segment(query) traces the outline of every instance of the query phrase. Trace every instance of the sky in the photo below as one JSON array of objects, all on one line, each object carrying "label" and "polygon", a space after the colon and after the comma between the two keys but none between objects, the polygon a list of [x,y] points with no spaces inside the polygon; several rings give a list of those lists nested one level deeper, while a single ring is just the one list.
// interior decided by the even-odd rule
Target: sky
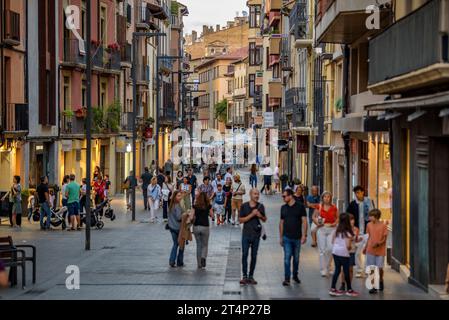
[{"label": "sky", "polygon": [[246,4],[246,0],[178,0],[189,8],[189,16],[184,18],[184,34],[190,34],[192,30],[196,30],[200,34],[202,30],[202,26],[205,25],[215,26],[216,24],[220,24],[220,26],[225,26],[227,21],[232,21],[236,14],[236,12],[239,12],[239,16],[242,16],[242,11],[248,11]]}]

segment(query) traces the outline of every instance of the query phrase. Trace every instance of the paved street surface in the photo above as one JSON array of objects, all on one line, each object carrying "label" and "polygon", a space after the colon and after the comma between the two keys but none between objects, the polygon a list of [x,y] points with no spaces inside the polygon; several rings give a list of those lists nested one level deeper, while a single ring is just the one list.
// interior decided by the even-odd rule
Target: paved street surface
[{"label": "paved street surface", "polygon": [[[267,241],[261,243],[255,277],[259,285],[252,287],[240,287],[239,280],[241,271],[240,228],[228,226],[212,227],[210,240],[207,270],[197,270],[195,254],[195,240],[187,246],[185,254],[186,267],[182,269],[171,269],[168,265],[168,258],[172,243],[171,236],[162,223],[154,224],[146,223],[150,213],[143,212],[141,199],[139,196],[137,222],[131,222],[131,214],[126,212],[123,199],[118,198],[113,202],[118,218],[113,222],[106,220],[104,229],[100,231],[92,230],[92,250],[88,252],[84,251],[84,232],[66,232],[60,231],[42,232],[38,230],[38,222],[30,225],[26,220],[21,231],[13,231],[7,227],[0,227],[0,236],[12,235],[15,243],[27,243],[37,246],[38,258],[38,283],[33,287],[31,283],[31,267],[28,268],[27,286],[25,291],[18,288],[0,291],[0,299],[159,299],[164,300],[179,299],[184,300],[199,299],[330,299],[328,292],[331,278],[322,278],[319,273],[318,252],[308,244],[302,248],[300,267],[300,276],[302,284],[285,288],[281,285],[283,278],[283,253],[278,241],[278,228],[281,199],[280,194],[273,196],[262,196],[262,201],[266,207],[269,219],[266,228],[268,236]],[[354,288],[361,293],[360,299],[431,299],[429,295],[405,282],[399,274],[387,267],[384,293],[371,297],[364,287],[364,279],[354,279]],[[81,290],[67,290],[65,284],[66,275],[65,270],[68,265],[78,265],[81,273]],[[248,172],[241,171],[244,181],[248,184]],[[337,299],[350,299],[343,297]]]}]

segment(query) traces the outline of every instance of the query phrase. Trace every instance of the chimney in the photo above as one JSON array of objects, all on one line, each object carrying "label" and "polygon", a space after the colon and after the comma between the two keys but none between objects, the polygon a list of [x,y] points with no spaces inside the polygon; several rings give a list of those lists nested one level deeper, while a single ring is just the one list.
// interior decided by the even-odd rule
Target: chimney
[{"label": "chimney", "polygon": [[197,31],[192,31],[192,43],[195,43],[197,40],[198,36]]},{"label": "chimney", "polygon": [[216,32],[220,31],[220,26],[218,23],[216,26]]},{"label": "chimney", "polygon": [[208,26],[204,25],[203,26],[203,30],[202,35],[205,36],[207,35],[209,30]]}]

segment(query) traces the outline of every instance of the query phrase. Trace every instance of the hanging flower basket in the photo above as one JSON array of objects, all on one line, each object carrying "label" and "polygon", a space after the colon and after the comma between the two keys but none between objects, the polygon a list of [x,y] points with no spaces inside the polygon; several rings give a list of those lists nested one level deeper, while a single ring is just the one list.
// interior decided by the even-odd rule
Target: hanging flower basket
[{"label": "hanging flower basket", "polygon": [[120,51],[120,45],[117,43],[113,43],[108,45],[108,50],[111,51]]}]

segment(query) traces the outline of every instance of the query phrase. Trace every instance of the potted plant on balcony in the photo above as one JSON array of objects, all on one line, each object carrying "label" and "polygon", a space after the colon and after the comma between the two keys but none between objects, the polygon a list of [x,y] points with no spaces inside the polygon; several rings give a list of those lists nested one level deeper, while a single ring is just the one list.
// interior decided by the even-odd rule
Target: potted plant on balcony
[{"label": "potted plant on balcony", "polygon": [[106,115],[105,123],[107,127],[107,131],[114,133],[118,132],[120,128],[120,121],[121,105],[119,101],[115,101],[109,106],[107,110]]},{"label": "potted plant on balcony", "polygon": [[117,43],[113,43],[109,44],[107,48],[108,52],[115,52],[120,51],[120,45]]},{"label": "potted plant on balcony", "polygon": [[148,117],[145,121],[144,126],[145,124],[145,128],[151,128],[153,125],[155,121],[154,118],[150,117]]},{"label": "potted plant on balcony", "polygon": [[75,111],[75,114],[76,118],[85,119],[87,115],[87,108],[85,107],[80,107],[82,106],[78,107]]},{"label": "potted plant on balcony", "polygon": [[340,99],[337,99],[335,103],[335,107],[337,111],[337,112],[341,112],[344,107],[344,102],[343,98],[338,98]]},{"label": "potted plant on balcony", "polygon": [[93,107],[92,110],[92,116],[93,114],[92,121],[92,126],[93,132],[98,133],[99,133],[103,131],[105,126],[104,123],[104,113],[102,108],[100,107]]}]

